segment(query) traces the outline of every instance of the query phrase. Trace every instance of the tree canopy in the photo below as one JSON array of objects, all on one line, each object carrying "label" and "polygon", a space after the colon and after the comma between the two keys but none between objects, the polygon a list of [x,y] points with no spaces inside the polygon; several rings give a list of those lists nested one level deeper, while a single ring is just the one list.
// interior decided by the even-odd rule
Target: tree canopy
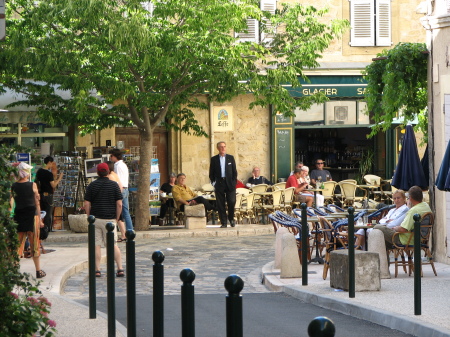
[{"label": "tree canopy", "polygon": [[367,102],[368,111],[372,112],[375,124],[372,129],[371,136],[380,131],[385,131],[390,128],[394,119],[397,118],[403,119],[403,125],[417,118],[419,122],[415,129],[422,131],[425,137],[426,142],[428,131],[427,104],[428,100],[427,93],[427,73],[428,53],[425,44],[419,43],[401,43],[389,50],[385,50],[381,53],[377,54],[377,58],[367,67],[363,73],[364,77],[367,82],[367,87],[365,93],[365,98]]},{"label": "tree canopy", "polygon": [[[211,101],[224,102],[242,93],[252,93],[255,97],[250,107],[276,105],[276,110],[292,116],[294,107],[308,108],[312,103],[326,100],[323,94],[293,99],[283,85],[300,86],[298,76],[304,78],[303,69],[317,67],[319,58],[330,42],[349,26],[346,20],[326,21],[323,17],[327,11],[300,5],[282,5],[273,13],[261,10],[256,0],[175,0],[143,4],[136,0],[48,0],[44,1],[12,0],[7,2],[7,40],[0,44],[0,89],[6,87],[26,95],[27,99],[16,104],[38,106],[38,114],[48,122],[77,125],[83,133],[116,125],[134,125],[139,129],[141,142],[138,204],[136,208],[137,229],[147,229],[150,150],[153,131],[158,124],[197,135],[207,135],[196,119],[193,109],[209,109],[207,105],[196,99],[197,94],[208,94]],[[238,41],[234,33],[247,31],[247,18],[258,19],[265,41]]]}]

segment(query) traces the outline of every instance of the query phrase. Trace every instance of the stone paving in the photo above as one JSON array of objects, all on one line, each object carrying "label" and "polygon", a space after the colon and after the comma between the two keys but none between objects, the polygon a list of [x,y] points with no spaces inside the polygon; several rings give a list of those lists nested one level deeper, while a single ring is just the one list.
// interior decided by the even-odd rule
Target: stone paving
[{"label": "stone paving", "polygon": [[[274,244],[274,235],[262,235],[253,237],[205,237],[183,238],[140,239],[136,240],[136,286],[138,295],[150,295],[152,290],[152,269],[154,263],[151,257],[154,251],[161,250],[164,254],[165,294],[179,294],[182,282],[178,276],[183,268],[190,268],[197,274],[194,283],[196,294],[226,294],[224,287],[224,280],[231,274],[238,274],[244,281],[244,288],[241,294],[250,293],[266,293],[270,291],[261,283],[261,268],[267,263],[273,260]],[[88,294],[88,270],[86,269],[70,277],[67,281],[64,288],[64,295],[74,299],[86,298]],[[107,297],[106,265],[102,265],[102,278],[96,278],[97,297]],[[126,295],[126,278],[116,278],[116,295]],[[125,244],[120,243],[125,270]]]}]

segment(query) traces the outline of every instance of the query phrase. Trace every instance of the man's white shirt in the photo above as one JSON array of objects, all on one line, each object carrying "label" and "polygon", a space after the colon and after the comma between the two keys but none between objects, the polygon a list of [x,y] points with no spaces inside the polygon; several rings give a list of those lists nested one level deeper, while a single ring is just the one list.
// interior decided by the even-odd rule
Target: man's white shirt
[{"label": "man's white shirt", "polygon": [[127,165],[122,161],[124,160],[120,160],[114,163],[114,170],[115,172],[118,176],[124,188],[128,188],[129,176],[129,171]]}]

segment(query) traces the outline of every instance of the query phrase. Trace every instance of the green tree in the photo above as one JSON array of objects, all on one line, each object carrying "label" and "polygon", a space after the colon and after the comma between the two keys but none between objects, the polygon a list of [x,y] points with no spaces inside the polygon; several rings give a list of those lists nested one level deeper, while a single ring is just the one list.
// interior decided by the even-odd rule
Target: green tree
[{"label": "green tree", "polygon": [[403,124],[406,124],[417,117],[419,122],[415,129],[422,131],[425,137],[423,142],[426,142],[428,132],[427,103],[427,73],[428,53],[425,44],[419,43],[400,43],[392,49],[386,50],[377,55],[377,59],[368,66],[363,73],[364,77],[367,82],[367,87],[365,92],[365,96],[367,103],[368,111],[372,112],[375,124],[370,135],[372,136],[381,131],[385,131],[390,128],[394,119],[398,117],[403,118]]},{"label": "green tree", "polygon": [[50,337],[55,335],[55,322],[48,318],[51,305],[39,290],[39,283],[34,280],[30,274],[20,272],[20,261],[17,253],[18,243],[17,225],[11,217],[10,207],[11,187],[18,172],[16,168],[9,163],[15,160],[16,153],[24,153],[30,150],[22,147],[7,147],[1,144],[0,149],[0,265],[0,308],[2,308],[2,318],[0,322],[0,336],[31,336],[38,332],[40,336]]},{"label": "green tree", "polygon": [[[0,84],[26,95],[27,99],[20,103],[38,107],[38,114],[50,123],[78,124],[82,133],[116,125],[136,125],[141,138],[139,189],[136,208],[136,229],[148,228],[148,199],[151,150],[153,131],[159,125],[193,134],[207,136],[197,121],[192,109],[208,109],[208,105],[196,99],[196,95],[207,94],[212,101],[224,102],[242,93],[252,93],[255,97],[250,107],[274,104],[281,113],[292,115],[294,106],[306,108],[314,102],[323,102],[326,96],[320,95],[293,99],[282,85],[288,83],[299,87],[298,75],[305,78],[302,69],[318,67],[317,60],[332,40],[348,27],[348,22],[343,20],[328,21],[323,18],[327,11],[299,5],[283,5],[273,14],[259,10],[258,0],[176,0],[157,2],[150,12],[138,0],[50,0],[44,1],[12,0],[7,2],[8,18],[8,31],[6,41],[0,45]],[[260,29],[271,37],[271,41],[238,43],[234,33],[247,31],[247,17],[261,21]],[[61,95],[56,89],[66,91],[66,95]]]}]

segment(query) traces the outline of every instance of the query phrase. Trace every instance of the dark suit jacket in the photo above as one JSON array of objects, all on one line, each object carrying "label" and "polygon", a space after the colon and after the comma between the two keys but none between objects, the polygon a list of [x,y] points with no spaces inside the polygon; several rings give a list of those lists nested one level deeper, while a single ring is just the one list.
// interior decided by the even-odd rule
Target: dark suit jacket
[{"label": "dark suit jacket", "polygon": [[[229,191],[235,190],[236,188],[237,176],[237,172],[235,160],[233,156],[226,154],[225,161],[225,166],[226,184]],[[221,179],[221,173],[220,160],[219,155],[211,157],[209,176],[211,183],[214,183]]]}]

